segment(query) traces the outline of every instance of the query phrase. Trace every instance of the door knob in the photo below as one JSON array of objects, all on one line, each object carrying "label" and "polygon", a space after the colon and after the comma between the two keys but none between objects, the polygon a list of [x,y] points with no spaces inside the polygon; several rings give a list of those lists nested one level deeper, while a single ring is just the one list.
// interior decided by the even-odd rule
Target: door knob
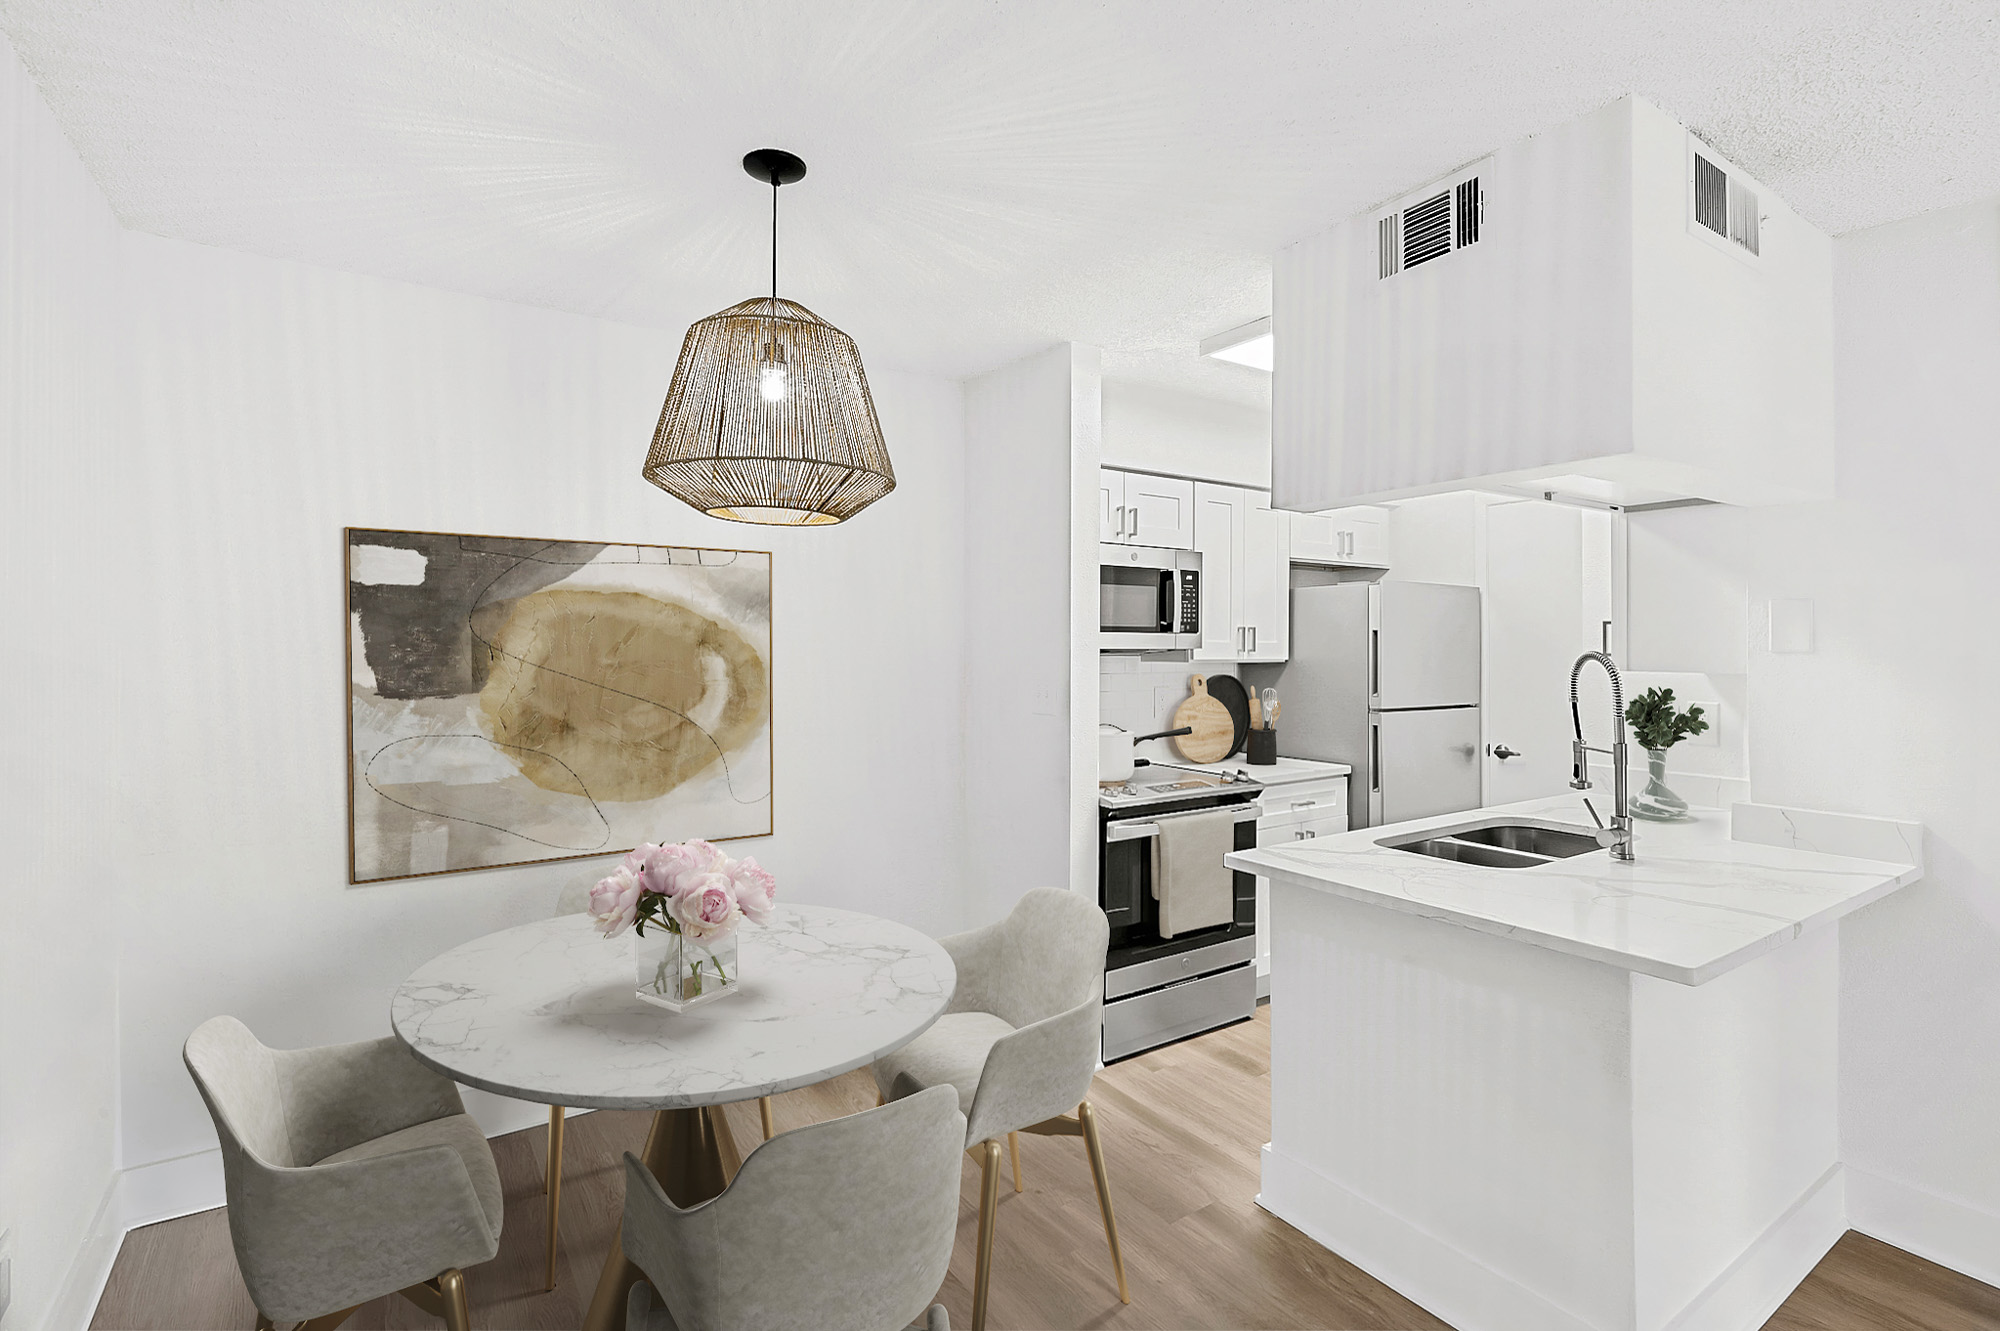
[{"label": "door knob", "polygon": [[1512,750],[1502,743],[1490,746],[1489,751],[1494,757],[1502,761],[1521,755],[1516,751]]}]

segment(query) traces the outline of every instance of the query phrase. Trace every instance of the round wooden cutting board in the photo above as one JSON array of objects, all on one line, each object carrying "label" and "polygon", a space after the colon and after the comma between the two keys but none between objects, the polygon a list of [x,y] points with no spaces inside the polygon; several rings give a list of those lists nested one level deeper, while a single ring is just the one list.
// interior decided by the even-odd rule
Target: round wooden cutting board
[{"label": "round wooden cutting board", "polygon": [[1190,695],[1176,710],[1173,721],[1174,728],[1192,727],[1192,734],[1175,738],[1175,746],[1185,760],[1198,763],[1218,762],[1227,757],[1235,737],[1234,721],[1227,707],[1207,693],[1206,676],[1196,674],[1190,678]]}]

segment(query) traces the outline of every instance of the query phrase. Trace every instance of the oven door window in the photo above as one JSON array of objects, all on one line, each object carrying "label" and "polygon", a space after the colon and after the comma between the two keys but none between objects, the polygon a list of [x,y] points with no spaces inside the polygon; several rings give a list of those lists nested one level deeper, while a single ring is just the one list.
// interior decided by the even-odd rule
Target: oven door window
[{"label": "oven door window", "polygon": [[1173,629],[1173,605],[1171,593],[1174,577],[1172,571],[1104,565],[1100,567],[1100,630],[1107,632],[1171,633]]}]

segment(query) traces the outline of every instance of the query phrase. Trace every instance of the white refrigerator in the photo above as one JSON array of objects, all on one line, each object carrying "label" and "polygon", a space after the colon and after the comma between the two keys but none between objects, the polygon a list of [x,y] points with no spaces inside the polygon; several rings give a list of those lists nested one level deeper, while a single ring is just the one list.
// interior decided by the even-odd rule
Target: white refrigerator
[{"label": "white refrigerator", "polygon": [[1481,804],[1481,591],[1473,587],[1405,582],[1296,586],[1291,593],[1291,645],[1287,664],[1257,671],[1257,683],[1274,686],[1282,703],[1276,749],[1284,756],[1350,764],[1350,826],[1373,826],[1475,808]]}]

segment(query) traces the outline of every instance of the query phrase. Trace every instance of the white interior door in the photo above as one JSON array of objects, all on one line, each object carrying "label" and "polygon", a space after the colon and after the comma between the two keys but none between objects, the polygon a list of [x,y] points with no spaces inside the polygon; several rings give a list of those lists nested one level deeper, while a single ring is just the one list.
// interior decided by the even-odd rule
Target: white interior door
[{"label": "white interior door", "polygon": [[1609,515],[1587,514],[1575,507],[1535,501],[1492,505],[1487,516],[1485,804],[1494,805],[1562,793],[1570,782],[1572,729],[1568,703],[1569,670],[1580,652],[1599,648],[1603,621],[1611,616],[1604,599],[1608,549],[1586,560],[1586,544],[1609,543]]}]

